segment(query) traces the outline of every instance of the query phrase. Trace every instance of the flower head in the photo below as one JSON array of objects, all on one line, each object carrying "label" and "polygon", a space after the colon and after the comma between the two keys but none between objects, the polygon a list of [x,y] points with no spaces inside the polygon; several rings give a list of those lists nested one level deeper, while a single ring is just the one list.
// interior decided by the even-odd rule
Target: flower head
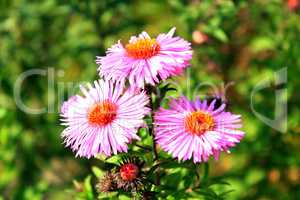
[{"label": "flower head", "polygon": [[121,162],[117,171],[117,176],[116,176],[118,188],[121,188],[127,191],[133,190],[136,191],[142,188],[144,184],[145,180],[145,175],[142,170],[142,168],[144,164],[139,158],[135,157],[124,157]]},{"label": "flower head", "polygon": [[165,80],[170,76],[180,74],[189,64],[192,57],[192,53],[190,43],[179,37],[173,37],[176,28],[172,28],[167,34],[163,33],[158,35],[155,39],[151,38],[146,32],[142,32],[138,37],[132,36],[128,44],[124,45],[119,41],[119,42],[108,49],[106,57],[97,57],[96,63],[99,65],[99,69],[100,76],[103,76],[107,79],[122,81],[128,79],[131,85],[136,85],[143,88],[145,83],[154,85],[161,80]]},{"label": "flower head", "polygon": [[123,84],[110,81],[99,80],[94,82],[94,86],[88,84],[87,88],[81,86],[81,90],[84,95],[83,97],[78,95],[71,98],[63,104],[61,111],[63,125],[68,127],[63,131],[62,136],[67,147],[68,145],[72,150],[77,152],[76,155],[89,158],[102,153],[109,156],[118,152],[126,152],[128,147],[126,145],[134,139],[140,139],[136,134],[138,128],[144,124],[143,117],[149,112],[147,95],[143,92],[131,89],[125,90]]},{"label": "flower head", "polygon": [[127,181],[131,181],[137,178],[138,174],[139,174],[139,170],[138,166],[133,163],[128,163],[123,165],[122,165],[120,169],[120,175],[123,180]]},{"label": "flower head", "polygon": [[242,127],[241,122],[240,115],[233,114],[224,110],[226,106],[224,103],[219,107],[215,107],[216,100],[212,100],[209,106],[205,99],[202,103],[199,98],[194,102],[190,101],[185,97],[181,97],[177,100],[175,99],[171,100],[169,109],[160,108],[155,114],[154,118],[155,122],[155,137],[158,144],[166,151],[172,154],[173,157],[176,157],[180,160],[187,160],[193,158],[194,163],[207,161],[212,154],[216,160],[218,158],[220,151],[227,151],[242,139],[245,133],[237,129]]},{"label": "flower head", "polygon": [[104,174],[104,175],[99,181],[96,185],[96,188],[99,193],[102,192],[107,193],[113,191],[117,189],[117,185],[115,181],[116,177],[116,174],[113,172],[109,171]]}]

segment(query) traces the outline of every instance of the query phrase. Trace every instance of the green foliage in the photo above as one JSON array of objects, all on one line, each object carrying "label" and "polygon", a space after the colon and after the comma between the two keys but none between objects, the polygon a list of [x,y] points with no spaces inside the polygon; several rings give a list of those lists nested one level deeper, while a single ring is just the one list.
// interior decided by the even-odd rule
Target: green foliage
[{"label": "green foliage", "polygon": [[[170,86],[191,97],[195,94],[202,96],[211,92],[212,88],[204,87],[196,89],[199,83],[209,82],[215,84],[235,82],[226,92],[226,97],[230,104],[230,109],[242,115],[246,136],[238,146],[228,155],[222,154],[219,161],[209,161],[209,176],[205,175],[205,168],[203,164],[195,166],[192,162],[179,163],[173,160],[165,153],[159,150],[159,157],[167,161],[158,168],[153,165],[152,172],[158,172],[166,178],[156,192],[160,199],[273,199],[298,199],[300,195],[300,135],[299,95],[300,53],[300,20],[299,11],[288,10],[286,1],[274,0],[265,1],[203,0],[178,0],[156,1],[128,0],[123,1],[111,0],[62,1],[57,0],[32,1],[28,0],[2,0],[0,4],[0,199],[96,199],[129,199],[128,194],[96,194],[94,186],[100,176],[119,161],[119,156],[90,160],[75,158],[73,153],[64,148],[59,134],[63,130],[59,123],[58,108],[61,103],[60,95],[67,97],[69,84],[73,93],[78,92],[75,82],[97,79],[95,55],[104,55],[106,49],[120,39],[125,43],[130,36],[145,30],[152,35],[167,31],[172,26],[177,26],[177,34],[192,42],[194,52],[192,66],[184,76],[172,79]],[[255,116],[251,109],[251,91],[261,80],[274,80],[274,73],[284,67],[288,68],[288,85],[283,86],[289,103],[288,108],[287,130],[283,133],[271,128]],[[21,97],[27,107],[38,108],[53,104],[55,109],[47,113],[37,115],[25,113],[16,105],[14,91],[17,79],[23,72],[37,68],[49,73],[48,66],[54,69],[54,88],[48,88],[48,76],[33,76],[26,79],[22,85]],[[257,112],[269,117],[274,117],[276,84],[253,95],[253,106]],[[151,151],[139,148],[136,144],[152,148],[152,140],[145,129],[140,129],[140,136],[144,139],[130,146],[130,152],[143,158],[148,165],[153,162],[153,155]],[[208,40],[200,44],[192,35],[196,30],[208,35]],[[175,91],[165,89],[166,96],[176,96]],[[59,91],[59,85],[64,85],[63,91]],[[104,159],[112,165],[104,164]],[[198,179],[194,178],[197,173]]]}]

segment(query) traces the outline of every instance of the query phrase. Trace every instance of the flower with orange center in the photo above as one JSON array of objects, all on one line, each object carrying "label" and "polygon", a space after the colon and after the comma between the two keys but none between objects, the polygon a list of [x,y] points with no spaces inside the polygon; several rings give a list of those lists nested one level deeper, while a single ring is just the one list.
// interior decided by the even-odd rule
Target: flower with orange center
[{"label": "flower with orange center", "polygon": [[192,53],[191,44],[178,36],[174,36],[175,28],[173,28],[167,33],[162,33],[155,37],[151,37],[144,31],[137,36],[132,36],[127,44],[124,45],[119,41],[108,49],[105,56],[97,56],[96,62],[99,66],[98,70],[101,77],[105,77],[106,80],[123,81],[129,81],[130,85],[134,85],[140,88],[144,88],[148,84],[155,85],[161,81],[166,79],[171,76],[175,76],[181,74],[185,68],[189,66],[189,63],[192,58]]},{"label": "flower with orange center", "polygon": [[94,84],[88,84],[86,87],[82,86],[80,88],[83,95],[77,95],[64,102],[61,109],[61,117],[62,124],[66,127],[62,133],[65,145],[73,150],[77,156],[89,158],[98,156],[102,154],[110,156],[119,152],[127,152],[128,148],[128,144],[135,140],[140,140],[139,136],[137,135],[138,129],[144,125],[143,117],[151,111],[147,106],[149,99],[144,91],[140,91],[129,88],[127,90],[122,82],[118,82],[103,80],[94,81]]},{"label": "flower with orange center", "polygon": [[113,103],[112,103],[107,100],[103,101],[104,102],[94,104],[89,110],[88,115],[88,119],[89,123],[97,125],[102,126],[106,125],[110,123],[116,118],[117,112],[117,106]]},{"label": "flower with orange center", "polygon": [[160,46],[156,41],[155,39],[151,39],[147,38],[148,39],[137,39],[135,42],[127,44],[125,48],[128,55],[130,57],[138,59],[146,59],[156,55],[159,51],[160,50]]},{"label": "flower with orange center", "polygon": [[139,171],[139,170],[138,166],[132,163],[128,163],[121,166],[120,171],[120,175],[123,180],[128,181],[132,181],[137,178]]},{"label": "flower with orange center", "polygon": [[155,139],[162,149],[166,151],[179,160],[187,160],[193,158],[193,163],[203,162],[207,162],[210,156],[212,156],[216,159],[218,159],[220,151],[224,151],[228,152],[230,148],[235,146],[244,137],[244,132],[238,129],[242,127],[240,115],[233,114],[225,110],[226,105],[223,102],[219,103],[217,98],[213,99],[209,101],[205,100],[201,101],[199,97],[194,101],[190,101],[186,97],[182,96],[182,97],[170,101],[168,110],[162,107],[155,112],[154,119],[154,131]]},{"label": "flower with orange center", "polygon": [[213,129],[215,125],[213,118],[209,113],[198,110],[199,111],[195,111],[189,114],[185,117],[184,124],[186,131],[192,133],[190,134],[201,135],[205,133],[205,132]]}]

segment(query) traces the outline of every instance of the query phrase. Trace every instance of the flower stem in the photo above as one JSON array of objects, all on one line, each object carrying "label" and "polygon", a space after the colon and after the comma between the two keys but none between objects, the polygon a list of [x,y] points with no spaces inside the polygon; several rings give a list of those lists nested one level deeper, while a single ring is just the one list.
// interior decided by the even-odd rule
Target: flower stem
[{"label": "flower stem", "polygon": [[[152,123],[150,127],[149,128],[149,132],[151,133],[152,139],[153,150],[154,158],[154,162],[159,161],[159,158],[157,150],[157,146],[155,140],[155,138],[153,130],[153,123],[154,119],[153,115],[153,111],[151,113],[151,115]],[[160,181],[159,170],[157,170],[156,173],[156,185],[160,185]],[[153,110],[153,106],[152,99],[150,98],[151,99],[150,102],[151,109]]]},{"label": "flower stem", "polygon": [[202,183],[206,184],[205,183],[207,182],[209,174],[209,164],[206,162],[204,165],[204,174],[202,179]]},{"label": "flower stem", "polygon": [[[149,86],[147,87],[146,88],[147,93],[149,96],[150,102],[149,102],[151,110],[151,121],[152,123],[148,126],[149,128],[149,133],[152,137],[152,142],[153,156],[154,162],[159,162],[159,158],[157,150],[156,141],[155,143],[155,138],[153,130],[154,114],[154,110],[155,110],[152,98],[152,92],[153,92],[155,88],[152,86],[147,85]],[[160,181],[159,170],[157,170],[156,173],[156,185],[160,185]]]}]

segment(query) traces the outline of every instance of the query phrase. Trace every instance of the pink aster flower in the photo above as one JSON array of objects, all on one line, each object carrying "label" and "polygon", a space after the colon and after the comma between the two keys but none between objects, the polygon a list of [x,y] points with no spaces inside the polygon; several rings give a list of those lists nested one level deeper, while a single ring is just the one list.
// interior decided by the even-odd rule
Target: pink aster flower
[{"label": "pink aster flower", "polygon": [[179,37],[178,36],[174,37],[175,28],[172,28],[167,34],[163,33],[158,35],[156,39],[152,39],[146,32],[142,32],[138,37],[134,36],[129,40],[129,43],[124,46],[120,41],[108,49],[106,57],[97,57],[96,63],[99,65],[99,74],[107,79],[110,79],[118,81],[128,79],[131,85],[136,85],[142,88],[145,83],[154,85],[161,80],[165,80],[170,76],[180,74],[189,64],[192,57],[192,53],[190,43]]},{"label": "pink aster flower", "polygon": [[224,110],[226,105],[224,104],[217,108],[215,108],[216,100],[213,100],[209,105],[205,99],[202,103],[199,98],[194,102],[190,101],[185,97],[180,97],[178,100],[172,99],[169,105],[169,109],[160,108],[155,114],[154,118],[155,122],[155,138],[158,144],[166,151],[179,160],[187,160],[193,158],[194,163],[201,162],[206,162],[212,154],[216,160],[218,158],[220,151],[225,151],[229,152],[229,148],[235,146],[235,144],[240,142],[244,135],[244,132],[236,129],[241,128],[241,122],[240,115],[233,114]]},{"label": "pink aster flower", "polygon": [[143,117],[151,110],[146,106],[149,100],[146,94],[132,89],[124,90],[123,84],[110,81],[98,80],[100,81],[94,81],[94,85],[88,84],[86,88],[81,86],[81,90],[84,96],[77,95],[72,97],[64,103],[61,110],[62,122],[63,125],[67,126],[62,133],[62,136],[66,145],[76,152],[76,156],[85,157],[89,158],[98,154],[103,154],[109,156],[118,152],[126,152],[128,147],[126,145],[134,139],[140,139],[137,135],[137,129],[144,124]]}]

